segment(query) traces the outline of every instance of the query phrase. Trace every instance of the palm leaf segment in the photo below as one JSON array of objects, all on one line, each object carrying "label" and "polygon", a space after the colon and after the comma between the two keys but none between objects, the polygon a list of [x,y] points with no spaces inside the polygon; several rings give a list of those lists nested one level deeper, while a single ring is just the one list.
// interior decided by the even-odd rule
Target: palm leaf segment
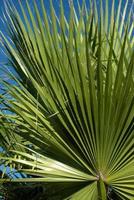
[{"label": "palm leaf segment", "polygon": [[[50,19],[47,15],[43,1],[41,1],[41,14],[34,0],[34,15],[27,1],[27,12],[20,3],[23,19],[15,8],[9,4],[6,5],[7,14],[6,23],[8,27],[9,35],[12,41],[10,42],[2,35],[4,45],[10,62],[20,77],[15,77],[10,72],[9,76],[16,81],[16,85],[4,83],[11,97],[9,100],[5,98],[9,109],[16,114],[7,117],[7,121],[17,127],[13,131],[15,136],[19,135],[17,142],[12,138],[12,149],[10,152],[10,157],[2,157],[1,160],[8,160],[14,167],[21,166],[18,170],[38,177],[37,178],[13,180],[15,181],[56,182],[68,182],[71,188],[77,184],[80,185],[80,191],[74,193],[68,198],[73,200],[82,199],[105,199],[108,194],[107,188],[111,187],[114,192],[122,199],[132,199],[134,196],[134,181],[132,140],[134,126],[133,122],[134,112],[134,82],[133,78],[134,66],[134,56],[133,49],[134,39],[132,35],[134,25],[131,18],[132,13],[131,8],[127,22],[125,22],[127,5],[127,1],[121,19],[121,0],[116,13],[114,7],[114,1],[113,0],[111,12],[108,11],[108,0],[104,9],[102,4],[99,11],[97,10],[96,1],[90,2],[90,9],[83,3],[82,9],[78,2],[79,14],[79,18],[72,2],[70,4],[70,17],[68,21],[65,16],[62,1],[60,3],[60,17],[58,18],[50,0]],[[12,131],[11,126],[9,126],[9,131]]]}]

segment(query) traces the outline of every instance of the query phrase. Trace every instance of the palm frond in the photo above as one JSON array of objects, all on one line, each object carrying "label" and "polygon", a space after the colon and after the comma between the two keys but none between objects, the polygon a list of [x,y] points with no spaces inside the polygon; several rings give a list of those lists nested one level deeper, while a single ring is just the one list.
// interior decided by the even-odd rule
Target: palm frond
[{"label": "palm frond", "polygon": [[[70,5],[70,18],[68,21],[64,13],[64,8],[62,0],[60,3],[60,18],[57,17],[52,1],[50,1],[50,16],[48,16],[42,0],[40,11],[34,0],[34,15],[28,2],[26,2],[27,10],[26,12],[20,2],[22,16],[18,12],[14,6],[9,3],[6,4],[7,21],[6,21],[11,42],[1,33],[2,41],[9,60],[19,76],[9,73],[10,78],[17,83],[14,85],[3,81],[3,83],[9,92],[11,99],[4,97],[8,108],[14,115],[7,115],[7,122],[9,121],[15,125],[14,135],[19,137],[14,148],[10,150],[10,156],[2,156],[0,160],[5,160],[19,170],[31,175],[38,176],[34,178],[15,179],[14,181],[30,182],[67,183],[71,183],[71,188],[77,181],[80,187],[79,191],[74,191],[63,199],[67,198],[72,200],[87,199],[106,199],[108,194],[107,187],[112,187],[112,190],[122,199],[132,199],[134,195],[133,147],[134,119],[134,56],[133,47],[134,41],[132,36],[134,24],[131,21],[132,11],[127,15],[128,2],[127,1],[121,18],[121,10],[122,2],[121,0],[116,13],[113,0],[112,5],[112,9],[110,13],[108,10],[108,0],[105,7],[101,4],[99,12],[95,1],[91,4],[89,10],[84,2],[78,13],[75,8],[72,1]],[[8,133],[14,129],[9,126],[7,130]],[[3,135],[3,125],[0,134]],[[22,145],[22,138],[24,141]]]}]

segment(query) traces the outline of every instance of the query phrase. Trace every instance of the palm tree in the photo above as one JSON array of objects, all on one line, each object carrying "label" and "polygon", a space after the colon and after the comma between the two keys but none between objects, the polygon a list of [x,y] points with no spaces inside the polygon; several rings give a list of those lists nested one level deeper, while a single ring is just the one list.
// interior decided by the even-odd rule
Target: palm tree
[{"label": "palm tree", "polygon": [[[12,182],[41,184],[46,188],[48,199],[68,199],[75,200],[100,199],[104,200],[113,198],[120,199],[127,199],[132,200],[134,196],[133,143],[134,123],[134,54],[133,47],[134,43],[133,32],[132,7],[127,15],[128,1],[126,2],[123,13],[121,14],[122,0],[115,11],[115,0],[112,1],[111,11],[109,11],[108,0],[105,6],[100,2],[100,9],[96,6],[96,1],[90,1],[90,8],[83,2],[82,7],[78,4],[78,13],[72,1],[70,1],[69,21],[66,17],[62,0],[60,2],[60,17],[57,17],[52,1],[50,0],[50,14],[48,15],[44,5],[43,0],[40,0],[40,10],[34,0],[34,13],[27,1],[26,3],[27,9],[26,11],[20,2],[21,14],[19,14],[16,8],[10,3],[6,3],[6,13],[5,22],[7,26],[8,34],[6,38],[1,32],[2,42],[4,47],[10,64],[14,69],[17,75],[13,73],[8,65],[6,75],[10,77],[10,82],[3,81],[6,91],[6,95],[1,95],[6,107],[10,113],[5,114],[1,113],[4,118],[0,131],[1,137],[4,133],[3,142],[7,141],[6,135],[10,136],[8,147],[4,148],[6,153],[1,155],[1,161],[21,172],[30,175],[28,177],[13,179]],[[11,181],[8,179],[1,179],[1,181]],[[110,195],[116,195],[116,197],[110,197]]]}]

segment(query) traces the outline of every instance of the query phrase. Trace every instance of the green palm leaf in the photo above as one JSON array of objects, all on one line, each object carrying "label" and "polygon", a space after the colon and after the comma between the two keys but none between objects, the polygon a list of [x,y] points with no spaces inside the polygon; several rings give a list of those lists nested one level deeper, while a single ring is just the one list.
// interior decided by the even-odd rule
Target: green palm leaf
[{"label": "green palm leaf", "polygon": [[[7,3],[6,8],[7,15],[6,22],[12,43],[1,33],[2,41],[9,60],[19,76],[14,76],[11,72],[6,74],[17,83],[15,85],[2,81],[11,97],[3,97],[5,104],[13,115],[6,115],[6,123],[10,121],[10,126],[8,126],[5,134],[3,121],[0,131],[2,142],[12,130],[16,138],[11,137],[11,148],[9,156],[1,155],[1,160],[9,163],[19,171],[37,177],[33,178],[16,179],[12,181],[55,183],[55,188],[57,183],[69,183],[71,188],[79,183],[79,191],[75,190],[61,198],[64,199],[101,199],[103,200],[108,198],[108,188],[112,188],[112,191],[122,199],[133,199],[134,195],[133,147],[134,113],[134,56],[133,47],[134,41],[132,37],[134,23],[131,23],[132,11],[131,9],[126,23],[126,19],[127,1],[122,16],[122,20],[120,24],[121,10],[121,0],[116,13],[114,9],[114,0],[112,4],[112,10],[109,14],[108,7],[108,0],[105,7],[101,4],[99,13],[95,0],[93,6],[90,2],[90,10],[83,1],[82,9],[78,3],[79,11],[78,15],[73,3],[70,3],[70,20],[65,17],[63,2],[60,2],[60,18],[57,17],[51,0],[50,3],[50,16],[48,16],[42,0],[41,3],[41,9],[40,11],[34,1],[34,7],[35,13],[33,13],[28,2],[26,2],[27,12],[20,3],[23,19],[12,4]],[[69,191],[69,186],[64,190]]]}]

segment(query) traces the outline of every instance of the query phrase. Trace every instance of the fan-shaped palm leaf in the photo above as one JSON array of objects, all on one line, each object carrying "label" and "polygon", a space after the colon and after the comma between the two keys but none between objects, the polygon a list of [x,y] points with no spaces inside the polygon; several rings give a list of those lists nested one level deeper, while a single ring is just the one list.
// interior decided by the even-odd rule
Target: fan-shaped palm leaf
[{"label": "fan-shaped palm leaf", "polygon": [[[126,17],[127,1],[121,20],[121,0],[116,14],[114,8],[114,0],[112,4],[112,10],[109,15],[107,0],[105,10],[101,4],[99,12],[95,3],[90,3],[90,10],[84,2],[82,8],[79,6],[79,17],[72,3],[70,3],[70,20],[66,19],[62,2],[60,0],[60,18],[57,17],[51,0],[50,3],[50,17],[48,17],[42,0],[41,3],[41,14],[35,2],[33,0],[35,13],[34,15],[27,1],[27,12],[20,3],[23,18],[11,4],[6,5],[7,14],[6,21],[11,42],[2,34],[3,44],[10,61],[19,76],[15,77],[13,74],[9,73],[10,78],[16,81],[16,85],[11,84],[4,82],[5,85],[12,98],[6,99],[9,110],[16,114],[7,116],[7,120],[16,127],[13,133],[23,138],[24,143],[20,145],[20,140],[12,146],[18,146],[10,151],[10,157],[1,157],[2,160],[7,160],[13,164],[19,170],[32,175],[37,176],[37,178],[26,178],[12,181],[37,182],[54,182],[70,183],[70,188],[78,182],[80,185],[79,191],[66,195],[61,198],[75,199],[107,199],[109,186],[122,199],[133,199],[134,195],[133,147],[134,113],[134,82],[133,78],[134,68],[134,54],[133,50],[134,38],[132,38],[133,26],[131,22],[132,10],[131,10],[126,23],[125,19]],[[9,132],[13,128],[9,126]]]}]

